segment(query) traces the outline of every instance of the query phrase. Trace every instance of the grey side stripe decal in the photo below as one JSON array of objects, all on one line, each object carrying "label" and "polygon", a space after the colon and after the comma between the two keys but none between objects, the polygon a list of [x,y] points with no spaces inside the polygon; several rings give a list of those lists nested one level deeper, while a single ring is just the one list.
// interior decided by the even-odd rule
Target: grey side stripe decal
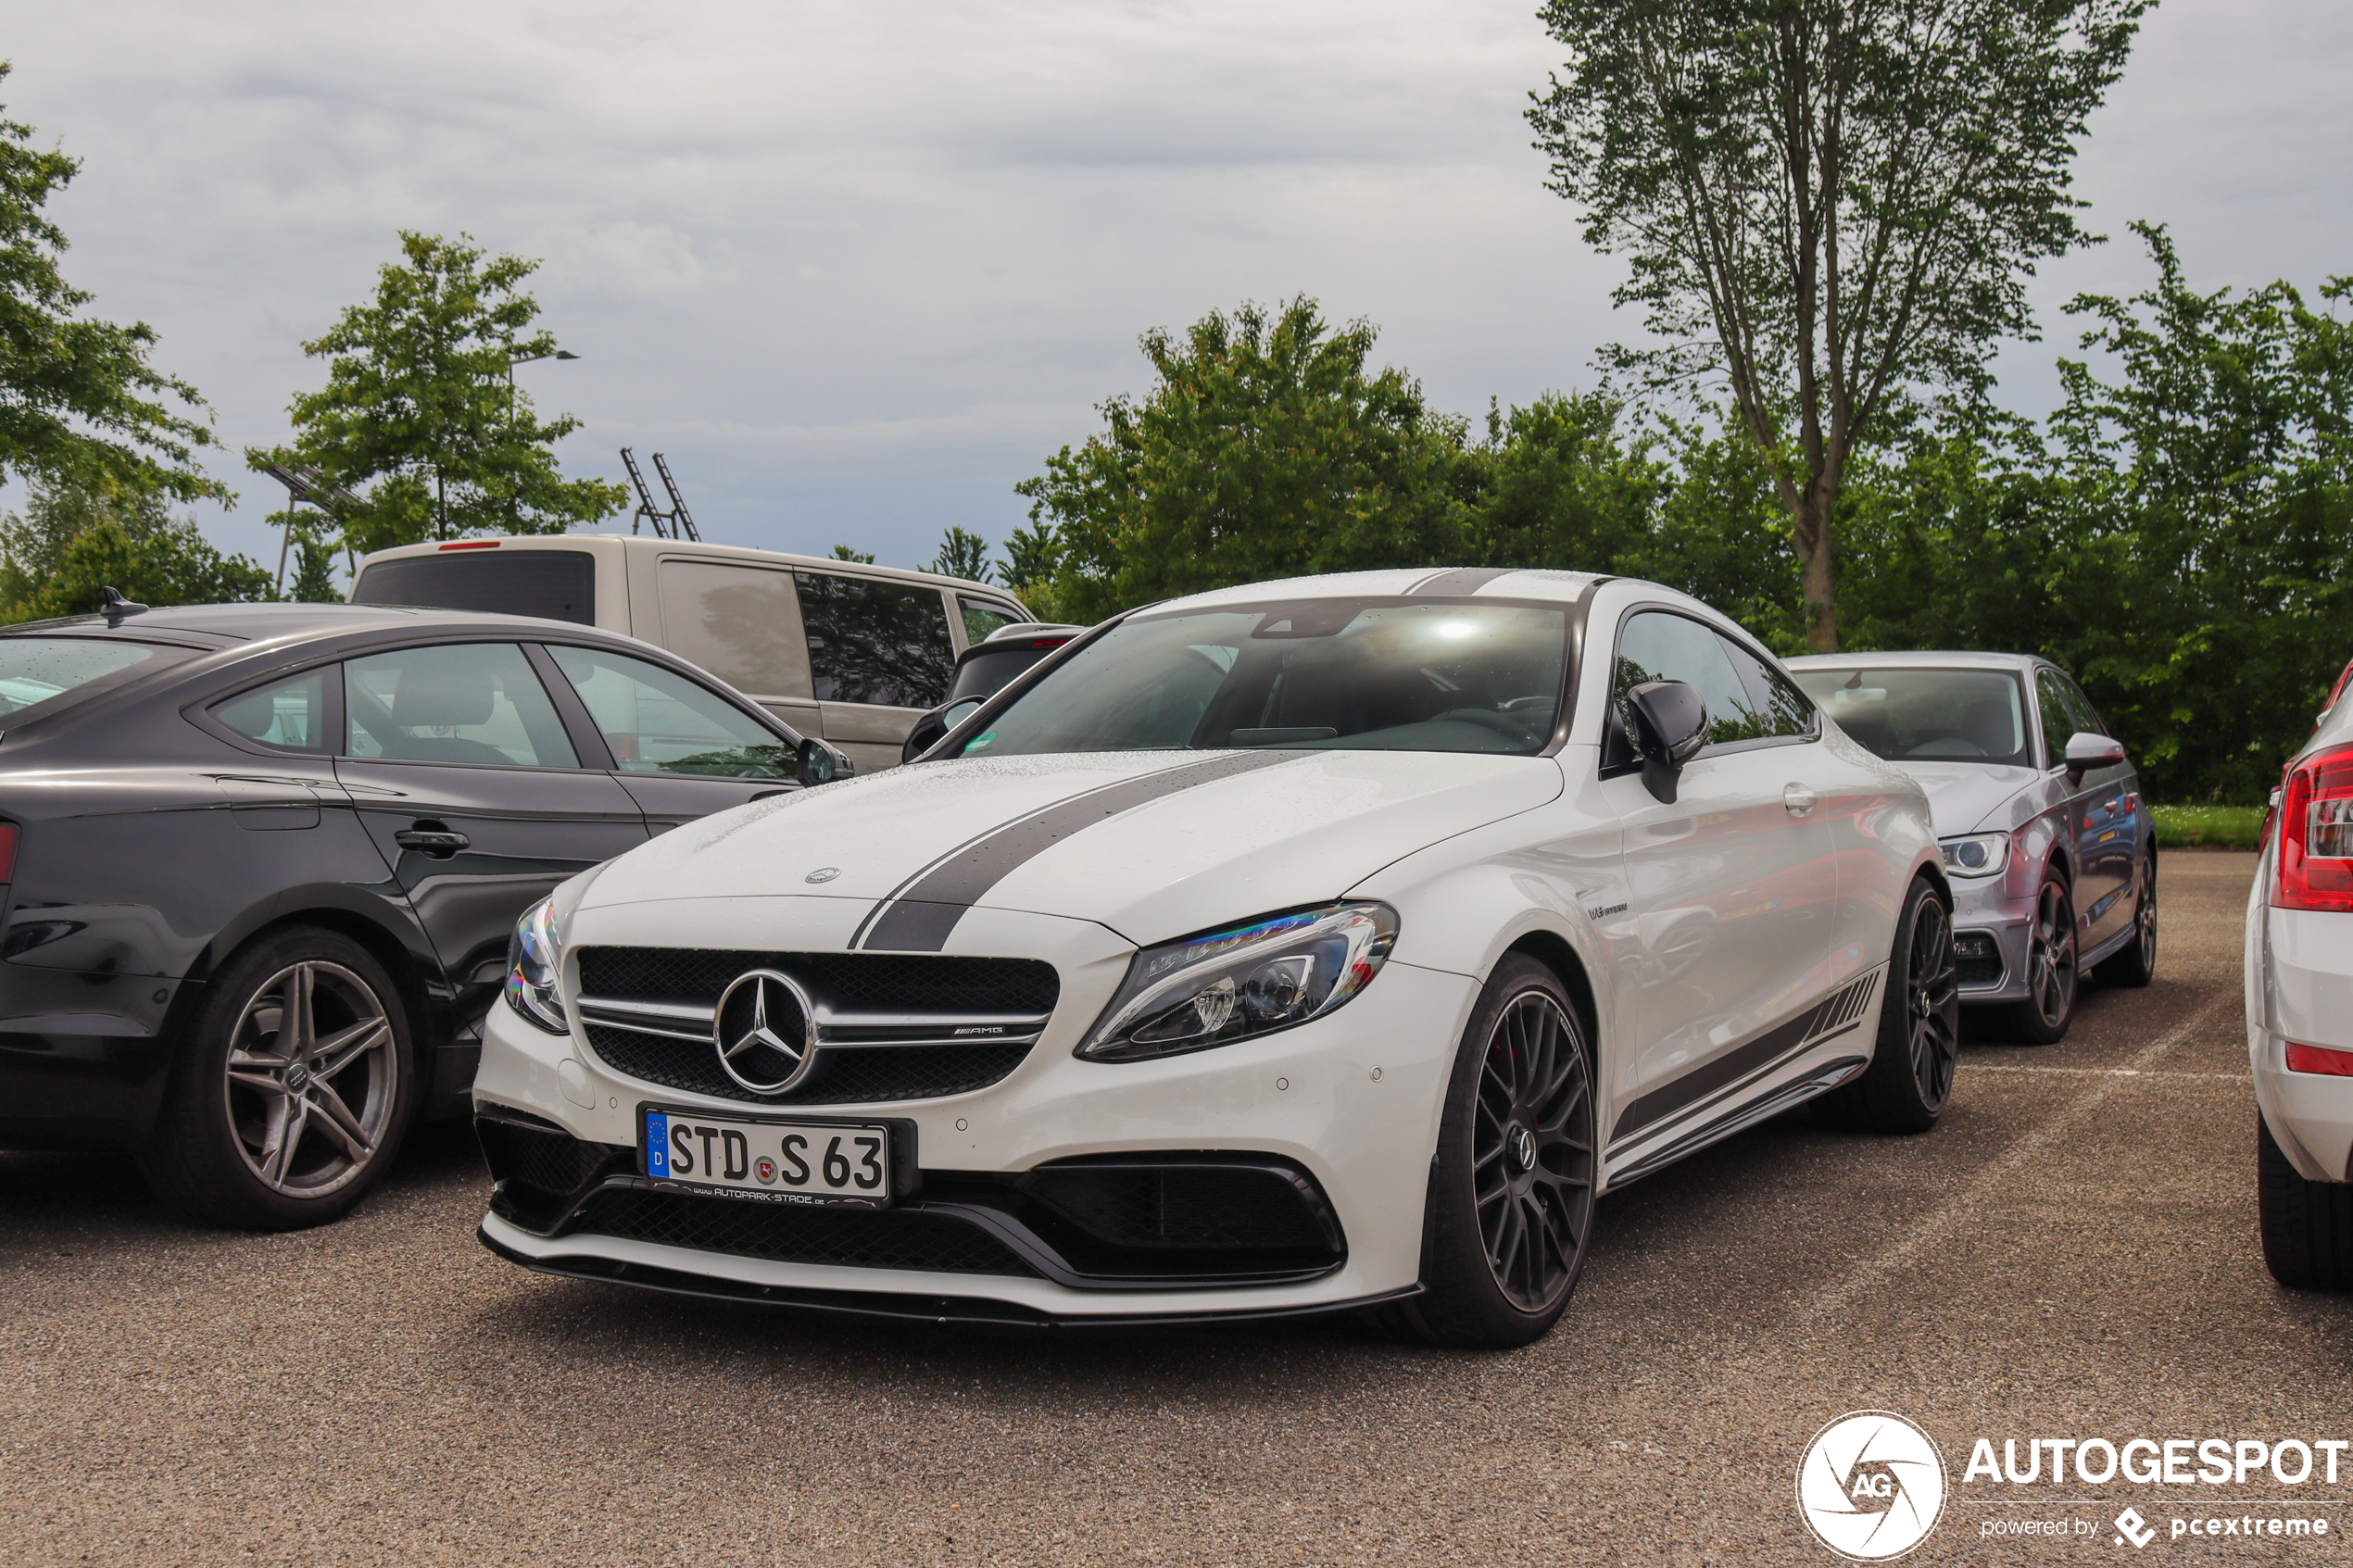
[{"label": "grey side stripe decal", "polygon": [[1729,1085],[1767,1069],[1800,1050],[1810,1048],[1855,1026],[1875,994],[1886,969],[1882,964],[1801,1014],[1762,1033],[1731,1050],[1629,1103],[1609,1135],[1612,1146],[1670,1118]]},{"label": "grey side stripe decal", "polygon": [[1510,574],[1516,568],[1462,568],[1440,572],[1415,583],[1408,590],[1408,595],[1467,596],[1497,578]]},{"label": "grey side stripe decal", "polygon": [[1184,790],[1296,759],[1300,753],[1277,751],[1223,755],[1105,785],[1040,809],[975,838],[912,876],[876,906],[853,935],[849,947],[870,950],[938,952],[965,910],[1011,872],[1063,839],[1114,816]]}]

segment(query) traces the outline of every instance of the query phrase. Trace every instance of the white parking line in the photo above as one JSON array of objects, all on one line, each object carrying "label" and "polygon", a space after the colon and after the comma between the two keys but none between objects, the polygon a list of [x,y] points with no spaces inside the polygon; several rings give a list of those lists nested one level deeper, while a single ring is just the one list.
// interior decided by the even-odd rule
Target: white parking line
[{"label": "white parking line", "polygon": [[2031,1073],[2081,1076],[2136,1077],[2173,1080],[2205,1080],[2251,1084],[2251,1075],[2246,1073],[2202,1073],[2128,1068],[2100,1068],[1971,1063],[1964,1069],[1966,1076],[1984,1073]]},{"label": "white parking line", "polygon": [[2022,1170],[2065,1139],[2130,1078],[2152,1076],[2151,1069],[2169,1053],[2194,1037],[2220,1015],[2242,1004],[2236,994],[2224,993],[2142,1050],[2122,1069],[2080,1070],[2103,1080],[2058,1109],[2055,1116],[2023,1136],[1969,1183],[1876,1257],[1869,1260],[1817,1298],[1806,1315],[1812,1320],[1841,1314],[1859,1294],[1890,1275],[1930,1247],[1947,1238],[1994,1197],[2016,1189]]}]

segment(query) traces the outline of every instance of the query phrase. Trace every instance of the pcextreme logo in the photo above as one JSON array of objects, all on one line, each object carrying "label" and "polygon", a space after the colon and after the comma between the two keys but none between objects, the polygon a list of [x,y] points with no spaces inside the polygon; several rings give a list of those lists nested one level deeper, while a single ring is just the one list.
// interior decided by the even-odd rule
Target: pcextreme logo
[{"label": "pcextreme logo", "polygon": [[1800,1512],[1816,1537],[1833,1552],[1860,1562],[1888,1561],[1909,1551],[1931,1532],[1944,1508],[1947,1480],[1940,1453],[1925,1433],[1907,1419],[1885,1411],[1860,1411],[1835,1419],[1817,1433],[1803,1453],[1795,1482]]}]

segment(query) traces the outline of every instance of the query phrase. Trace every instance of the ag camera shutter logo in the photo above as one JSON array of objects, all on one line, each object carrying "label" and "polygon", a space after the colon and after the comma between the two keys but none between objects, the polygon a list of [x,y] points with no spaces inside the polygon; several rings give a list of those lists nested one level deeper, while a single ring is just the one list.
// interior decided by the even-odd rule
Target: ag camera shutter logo
[{"label": "ag camera shutter logo", "polygon": [[1909,1551],[1933,1530],[1945,1499],[1946,1475],[1940,1453],[1923,1430],[1904,1417],[1887,1411],[1860,1411],[1837,1418],[1817,1433],[1804,1452],[1795,1482],[1799,1511],[1817,1538],[1836,1554],[1858,1562],[1888,1561]]}]

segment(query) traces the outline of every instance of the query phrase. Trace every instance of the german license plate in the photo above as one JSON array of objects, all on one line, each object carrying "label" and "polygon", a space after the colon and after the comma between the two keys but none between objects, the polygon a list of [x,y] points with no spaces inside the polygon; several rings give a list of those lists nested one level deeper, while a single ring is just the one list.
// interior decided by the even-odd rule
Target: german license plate
[{"label": "german license plate", "polygon": [[886,1207],[892,1201],[892,1130],[888,1125],[785,1121],[647,1107],[641,1110],[641,1155],[643,1173],[660,1183],[770,1202]]}]

